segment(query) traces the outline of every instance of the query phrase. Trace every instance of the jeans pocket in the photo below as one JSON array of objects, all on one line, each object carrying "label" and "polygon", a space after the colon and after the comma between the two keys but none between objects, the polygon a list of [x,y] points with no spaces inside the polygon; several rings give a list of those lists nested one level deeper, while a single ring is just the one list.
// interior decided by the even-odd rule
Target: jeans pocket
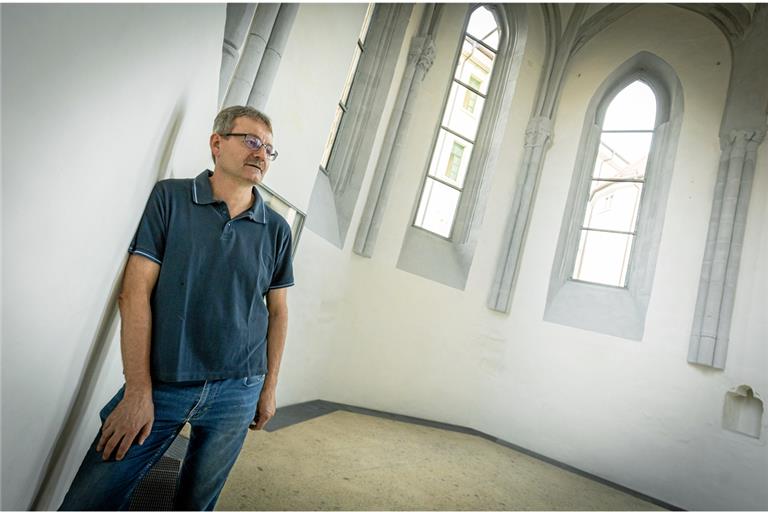
[{"label": "jeans pocket", "polygon": [[246,387],[255,387],[260,385],[264,382],[265,375],[256,375],[243,378],[243,385]]}]

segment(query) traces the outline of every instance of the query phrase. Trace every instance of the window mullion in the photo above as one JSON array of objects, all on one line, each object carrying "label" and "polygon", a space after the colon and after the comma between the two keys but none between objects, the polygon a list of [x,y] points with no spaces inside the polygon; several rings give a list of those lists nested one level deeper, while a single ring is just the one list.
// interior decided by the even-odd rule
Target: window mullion
[{"label": "window mullion", "polygon": [[446,126],[441,124],[441,129],[442,129],[452,134],[473,145],[474,145],[475,142],[467,137],[451,129]]},{"label": "window mullion", "polygon": [[462,86],[481,97],[486,100],[487,96],[487,95],[481,92],[477,89],[466,83],[460,80],[461,79],[453,78],[454,82],[455,82]]},{"label": "window mullion", "polygon": [[605,178],[593,177],[591,181],[602,181],[606,182],[625,183],[644,183],[645,181],[644,179],[626,178]]},{"label": "window mullion", "polygon": [[429,175],[427,177],[434,180],[439,182],[449,187],[454,189],[459,192],[463,192],[463,189],[452,183],[445,181],[437,176]]},{"label": "window mullion", "polygon": [[493,53],[495,56],[498,52],[486,43],[467,32],[466,34],[465,32],[465,37],[470,39],[474,41]]},{"label": "window mullion", "polygon": [[589,231],[609,233],[636,236],[637,232],[635,231],[629,232],[625,231],[605,229],[599,228],[593,228],[582,226],[581,229],[584,230]]}]

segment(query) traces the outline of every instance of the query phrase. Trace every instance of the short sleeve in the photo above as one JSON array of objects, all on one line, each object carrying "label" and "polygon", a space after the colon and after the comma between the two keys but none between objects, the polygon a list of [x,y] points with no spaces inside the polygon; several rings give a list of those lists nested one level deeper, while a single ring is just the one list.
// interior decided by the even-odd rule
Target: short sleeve
[{"label": "short sleeve", "polygon": [[166,215],[167,210],[164,198],[163,187],[158,182],[151,192],[137,230],[130,244],[128,252],[132,254],[138,254],[148,258],[161,265],[164,254],[167,230]]},{"label": "short sleeve", "polygon": [[276,252],[275,265],[269,289],[281,288],[291,286],[294,284],[292,264],[292,235],[287,223],[283,222],[278,232],[278,238]]}]

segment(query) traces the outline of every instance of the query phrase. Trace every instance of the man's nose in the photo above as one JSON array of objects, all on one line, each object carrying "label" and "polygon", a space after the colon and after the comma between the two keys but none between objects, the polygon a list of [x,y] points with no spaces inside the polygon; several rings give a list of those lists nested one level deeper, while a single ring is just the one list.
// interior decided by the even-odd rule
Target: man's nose
[{"label": "man's nose", "polygon": [[263,159],[267,161],[268,154],[267,156],[266,148],[264,144],[262,144],[259,148],[251,151],[253,155],[255,155],[259,156],[263,151]]}]

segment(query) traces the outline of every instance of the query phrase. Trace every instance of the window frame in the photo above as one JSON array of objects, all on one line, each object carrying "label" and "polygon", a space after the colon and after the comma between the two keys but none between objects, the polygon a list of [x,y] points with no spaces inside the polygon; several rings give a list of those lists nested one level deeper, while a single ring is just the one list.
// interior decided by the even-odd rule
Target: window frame
[{"label": "window frame", "polygon": [[[445,4],[441,20],[451,20],[452,11],[462,9],[462,22],[455,25],[457,46],[447,55],[441,55],[439,48],[436,61],[444,61],[451,70],[439,82],[445,89],[439,106],[435,106],[436,115],[433,131],[433,145],[437,138],[444,113],[443,109],[451,88],[445,85],[451,84],[470,16],[476,7],[484,5],[494,10],[497,24],[501,31],[493,74],[488,84],[487,97],[482,118],[479,123],[472,153],[452,229],[452,238],[448,239],[413,225],[426,179],[422,178],[415,192],[396,268],[458,290],[465,289],[481,230],[490,192],[490,185],[504,141],[504,135],[511,117],[512,103],[523,65],[528,35],[528,11],[524,4],[485,3],[468,5]],[[428,172],[432,154],[424,151],[424,177]]]},{"label": "window frame", "polygon": [[[499,73],[497,71],[502,58],[502,52],[509,36],[509,30],[503,22],[503,13],[497,5],[488,3],[477,3],[469,6],[464,22],[453,61],[451,72],[431,145],[431,149],[426,163],[426,167],[416,200],[416,204],[412,213],[410,227],[449,242],[454,241],[459,217],[462,213],[462,204],[466,203],[467,190],[471,184],[471,174],[475,165],[476,148],[487,130],[487,108],[490,103],[489,99],[496,91]],[[432,179],[459,192],[459,196],[447,237],[416,224],[420,204],[429,179]],[[442,129],[466,142],[472,148],[463,182],[461,187],[447,182],[429,174]],[[477,119],[477,126],[474,137],[471,139],[443,125],[446,112],[454,84],[461,86],[481,97],[484,101],[483,112],[478,116],[477,112],[469,114]],[[488,87],[485,93],[456,78],[457,67],[462,54],[463,43],[467,37],[494,53],[494,64],[489,76]],[[487,8],[494,17],[499,33],[499,41],[496,49],[492,48],[487,44],[467,32],[471,18],[475,11],[483,7]]]},{"label": "window frame", "polygon": [[[630,274],[632,269],[638,234],[638,227],[645,203],[647,172],[650,166],[650,156],[653,150],[657,129],[660,124],[659,113],[659,98],[653,86],[640,77],[630,81],[631,75],[627,79],[624,86],[614,88],[611,95],[606,96],[602,101],[595,120],[595,124],[599,129],[597,144],[594,149],[594,157],[592,161],[592,171],[589,177],[589,187],[582,198],[584,205],[580,223],[579,239],[577,245],[581,243],[581,232],[585,230],[600,232],[613,232],[619,234],[632,235],[626,269],[623,273],[624,277],[623,284],[616,285],[583,279],[575,278],[575,267],[579,252],[578,245],[570,269],[570,280],[583,283],[596,284],[623,289],[627,288]],[[584,226],[584,219],[590,200],[592,181],[611,181],[617,183],[629,183],[638,182],[642,184],[633,232],[627,232],[588,228]],[[620,133],[623,132],[651,132],[651,140],[642,180],[622,179],[609,179],[595,180],[594,175],[594,168],[599,154],[600,144],[603,144],[601,136],[605,133]],[[649,87],[654,96],[656,111],[656,116],[654,121],[653,130],[604,130],[605,116],[610,106],[619,94],[631,85],[638,81]],[[613,191],[609,197],[613,198]]]},{"label": "window frame", "polygon": [[[629,59],[613,71],[596,90],[587,109],[552,269],[544,316],[545,321],[580,328],[633,340],[641,340],[644,332],[645,317],[652,290],[652,285],[682,119],[683,105],[682,85],[670,65],[651,53],[643,51]],[[637,234],[628,266],[625,288],[573,279],[572,273],[577,253],[582,222],[586,212],[589,189],[606,111],[618,93],[636,80],[642,80],[655,94],[657,103],[656,120],[645,175],[645,180],[635,229]]]}]

